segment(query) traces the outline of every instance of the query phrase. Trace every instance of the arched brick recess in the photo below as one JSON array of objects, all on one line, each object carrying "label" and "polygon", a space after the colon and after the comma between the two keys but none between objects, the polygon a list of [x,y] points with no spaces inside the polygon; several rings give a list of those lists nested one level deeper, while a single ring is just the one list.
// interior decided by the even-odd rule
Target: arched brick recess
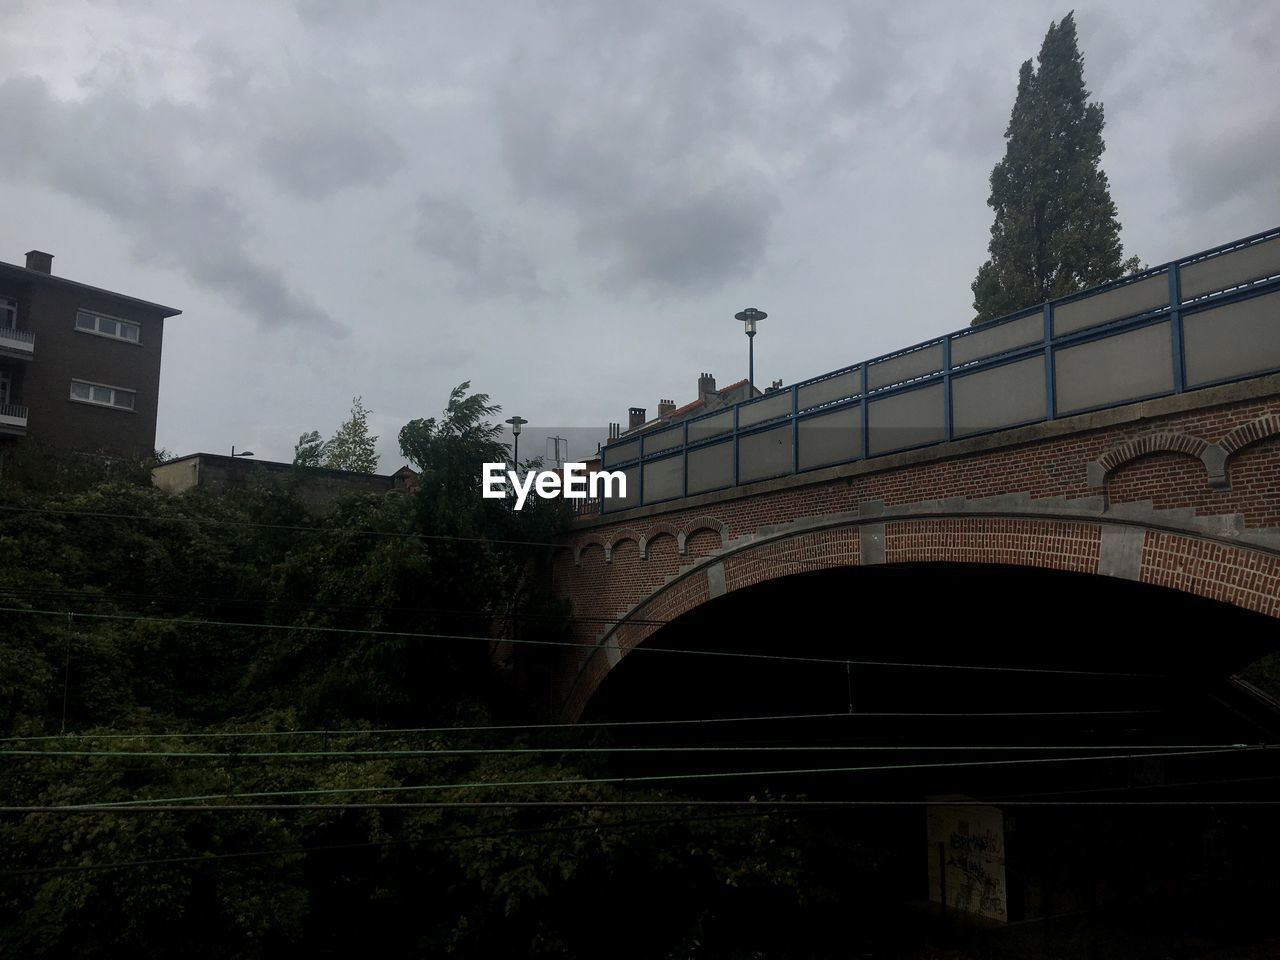
[{"label": "arched brick recess", "polygon": [[1104,453],[1096,462],[1105,477],[1121,466],[1136,459],[1157,453],[1178,453],[1199,459],[1209,445],[1207,441],[1199,437],[1183,433],[1151,433],[1120,444]]},{"label": "arched brick recess", "polygon": [[604,560],[606,549],[604,541],[597,537],[591,537],[575,546],[574,551],[574,561],[575,565],[581,565],[584,559],[589,556],[593,548],[598,548],[598,556],[601,561]]},{"label": "arched brick recess", "polygon": [[[718,537],[722,545],[730,536],[729,527],[722,521],[713,517],[705,516],[697,516],[685,523],[682,531],[681,552],[689,552],[687,545],[689,539],[699,532],[705,530],[712,530]],[[704,537],[701,542],[706,542]]]},{"label": "arched brick recess", "polygon": [[1280,435],[1280,415],[1268,415],[1238,426],[1226,434],[1218,443],[1228,458],[1238,451],[1260,440]]},{"label": "arched brick recess", "polygon": [[629,542],[635,545],[635,552],[638,557],[640,553],[640,543],[643,538],[643,533],[628,528],[616,531],[605,546],[605,562],[614,562],[618,548]]},{"label": "arched brick recess", "polygon": [[1203,463],[1180,453],[1160,453],[1144,455],[1126,462],[1109,475],[1106,487],[1108,501],[1113,504],[1149,501],[1155,509],[1168,509],[1180,507],[1207,508],[1228,495],[1226,489],[1215,489],[1209,485]]},{"label": "arched brick recess", "polygon": [[[674,525],[666,522],[658,522],[652,526],[640,543],[641,557],[647,557],[649,552],[649,544],[658,539],[669,536],[675,543],[678,539],[680,532]],[[677,543],[677,550],[680,545]]]},{"label": "arched brick recess", "polygon": [[695,557],[704,556],[720,548],[724,542],[718,530],[704,527],[699,529],[687,537],[683,552],[689,557]]},{"label": "arched brick recess", "polygon": [[679,552],[676,531],[663,530],[646,538],[643,548],[642,556],[652,563],[660,563],[679,557]]},{"label": "arched brick recess", "polygon": [[[561,693],[561,714],[567,719],[576,720],[612,666],[655,633],[663,622],[674,619],[717,596],[760,583],[814,570],[859,566],[862,524],[853,522],[749,543],[719,558],[711,557],[644,596],[637,596],[610,633],[596,636],[563,659],[557,685]],[[889,563],[961,563],[1008,564],[1097,575],[1105,526],[1116,526],[1111,522],[1066,518],[944,517],[884,519],[884,562]],[[1192,536],[1135,527],[1143,533],[1141,562],[1134,579],[1214,599],[1280,619],[1280,553],[1227,545]]]},{"label": "arched brick recess", "polygon": [[1258,440],[1252,441],[1232,454],[1228,462],[1228,468],[1231,480],[1231,494],[1246,528],[1280,528],[1280,434]]}]

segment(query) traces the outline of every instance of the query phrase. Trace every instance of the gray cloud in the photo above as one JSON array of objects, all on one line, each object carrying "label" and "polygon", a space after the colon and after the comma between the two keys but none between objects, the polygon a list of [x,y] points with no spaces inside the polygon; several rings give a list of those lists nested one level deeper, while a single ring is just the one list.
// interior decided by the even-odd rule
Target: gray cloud
[{"label": "gray cloud", "polygon": [[456,270],[458,291],[468,297],[500,296],[505,295],[536,296],[545,293],[538,280],[536,267],[531,257],[516,247],[505,233],[482,223],[473,209],[456,198],[425,194],[419,199],[414,234],[415,244],[427,254],[451,265]]},{"label": "gray cloud", "polygon": [[403,166],[406,154],[399,144],[371,120],[368,105],[348,90],[323,78],[314,78],[281,96],[271,112],[270,131],[261,141],[258,153],[263,168],[278,189],[295,197],[315,201],[345,188],[378,185]]},{"label": "gray cloud", "polygon": [[638,289],[653,293],[715,289],[760,267],[766,258],[771,224],[788,170],[820,145],[823,127],[815,122],[838,75],[826,72],[824,48],[812,42],[786,39],[768,44],[743,18],[716,7],[692,9],[659,3],[657,12],[632,9],[620,20],[609,20],[596,9],[577,10],[553,42],[526,47],[500,82],[496,98],[504,162],[517,194],[568,213],[576,225],[580,251],[600,262],[600,277],[611,290]]},{"label": "gray cloud", "polygon": [[162,100],[147,107],[124,91],[101,91],[80,102],[55,99],[42,79],[15,76],[0,83],[0,127],[24,132],[11,140],[6,158],[6,176],[42,183],[112,217],[131,238],[135,258],[183,270],[195,282],[212,289],[267,328],[298,325],[334,336],[343,329],[321,309],[290,289],[280,275],[249,252],[253,231],[246,213],[229,192],[191,177],[173,157],[184,149],[195,154],[207,146],[200,135],[201,119],[189,109]]},{"label": "gray cloud", "polygon": [[1273,205],[1280,201],[1280,169],[1275,162],[1280,153],[1280,120],[1273,114],[1259,114],[1252,118],[1229,125],[1218,122],[1215,128],[1197,130],[1195,136],[1184,136],[1172,152],[1171,166],[1178,192],[1190,208],[1204,210],[1245,198]]}]

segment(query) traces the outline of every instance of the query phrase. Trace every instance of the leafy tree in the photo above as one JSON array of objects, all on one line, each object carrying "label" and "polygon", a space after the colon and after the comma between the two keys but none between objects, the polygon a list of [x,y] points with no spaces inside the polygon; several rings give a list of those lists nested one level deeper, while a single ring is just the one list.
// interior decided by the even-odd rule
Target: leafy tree
[{"label": "leafy tree", "polygon": [[321,437],[318,431],[312,431],[301,434],[295,446],[293,464],[297,466],[317,468],[321,466],[326,452],[326,443]]},{"label": "leafy tree", "polygon": [[981,266],[973,283],[975,324],[1118,277],[1137,267],[1137,259],[1123,261],[1116,207],[1110,196],[1107,176],[1099,165],[1103,150],[1103,105],[1088,99],[1072,13],[1050,26],[1038,56],[1039,70],[1033,69],[1031,59],[1022,64],[1015,103],[1006,132],[1006,155],[992,170],[989,204],[995,211],[989,246],[990,258]]},{"label": "leafy tree", "polygon": [[376,472],[378,461],[376,446],[378,437],[369,435],[367,422],[368,412],[363,406],[361,396],[353,397],[350,416],[323,447],[323,467],[366,473]]}]

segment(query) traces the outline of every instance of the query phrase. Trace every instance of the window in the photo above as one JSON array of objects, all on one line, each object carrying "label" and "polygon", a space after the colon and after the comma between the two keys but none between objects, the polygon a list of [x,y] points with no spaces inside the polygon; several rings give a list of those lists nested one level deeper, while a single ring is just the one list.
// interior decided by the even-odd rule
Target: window
[{"label": "window", "polygon": [[4,298],[0,298],[0,328],[16,328],[17,306],[15,300]]},{"label": "window", "polygon": [[81,309],[76,315],[75,326],[77,330],[128,341],[134,343],[140,343],[140,324]]},{"label": "window", "polygon": [[72,380],[70,395],[71,399],[83,402],[123,409],[131,410],[135,409],[136,391],[129,390],[81,381]]}]

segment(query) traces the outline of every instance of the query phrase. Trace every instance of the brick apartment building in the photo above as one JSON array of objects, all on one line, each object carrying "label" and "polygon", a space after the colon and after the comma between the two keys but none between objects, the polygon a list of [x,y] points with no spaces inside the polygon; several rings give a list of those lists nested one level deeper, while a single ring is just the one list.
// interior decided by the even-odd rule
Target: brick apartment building
[{"label": "brick apartment building", "polygon": [[28,437],[57,448],[102,452],[121,457],[142,458],[154,451],[164,321],[182,311],[51,275],[52,255],[30,250],[24,267],[0,262],[0,452],[15,439]]}]

